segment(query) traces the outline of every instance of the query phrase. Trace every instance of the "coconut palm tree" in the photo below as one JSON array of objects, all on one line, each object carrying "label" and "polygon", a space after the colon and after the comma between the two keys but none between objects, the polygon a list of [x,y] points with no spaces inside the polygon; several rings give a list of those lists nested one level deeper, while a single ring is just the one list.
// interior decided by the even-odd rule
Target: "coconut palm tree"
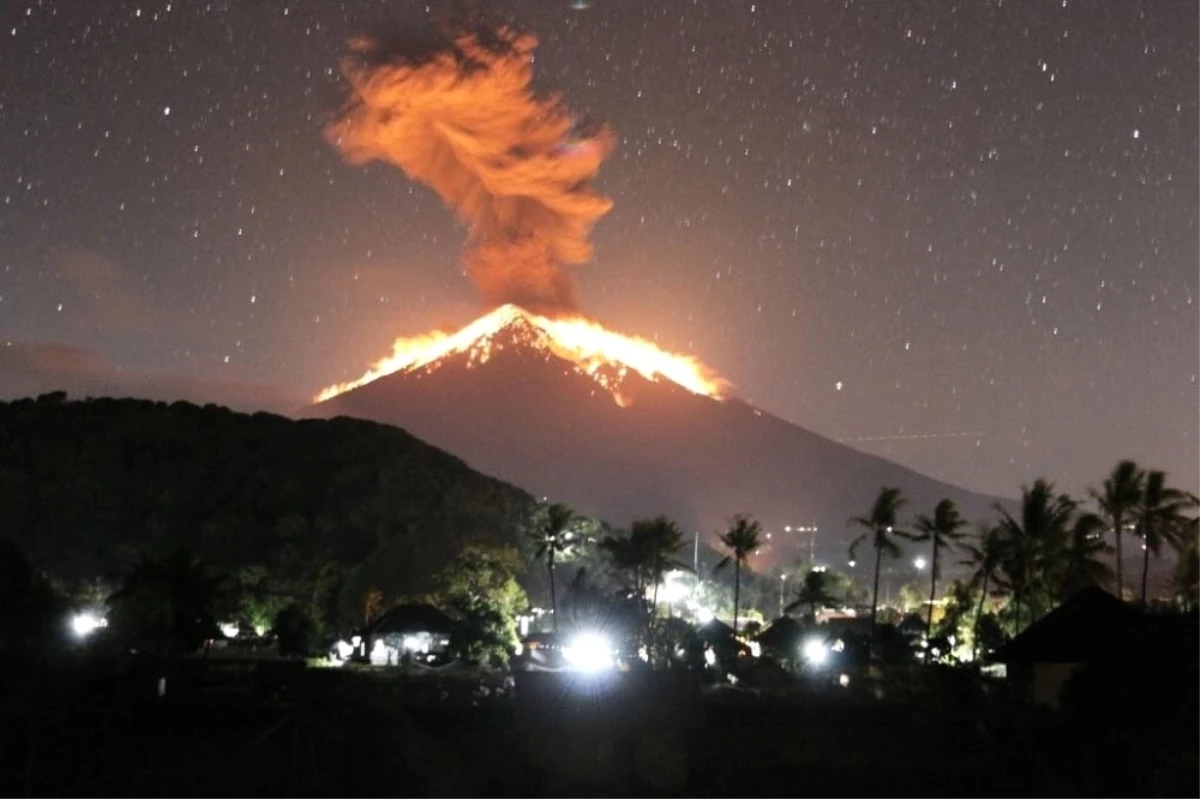
[{"label": "coconut palm tree", "polygon": [[[913,541],[932,541],[931,568],[931,587],[927,617],[927,636],[932,637],[932,617],[938,579],[940,575],[939,560],[939,550],[943,547],[953,547],[966,535],[959,531],[968,523],[961,517],[953,500],[944,498],[936,506],[932,517],[923,514],[918,516],[914,524],[917,534]],[[925,659],[928,663],[931,647],[926,646]]]},{"label": "coconut palm tree", "polygon": [[[1180,539],[1177,543],[1179,551],[1178,561],[1174,576],[1175,590],[1181,604],[1185,610],[1194,610],[1200,597],[1200,516],[1191,516],[1182,526]],[[1200,501],[1195,495],[1189,494],[1190,505],[1194,508],[1200,506]]]},{"label": "coconut palm tree", "polygon": [[1004,541],[1002,563],[1013,597],[1016,627],[1020,628],[1021,610],[1028,610],[1031,622],[1035,613],[1034,594],[1047,588],[1048,577],[1058,568],[1077,506],[1076,502],[1067,495],[1058,493],[1053,482],[1040,478],[1030,487],[1022,486],[1022,500],[1019,518],[1015,518],[1000,504],[994,506],[1001,516],[998,526]]},{"label": "coconut palm tree", "polygon": [[1164,541],[1179,549],[1184,525],[1189,521],[1184,512],[1191,506],[1191,497],[1182,491],[1166,486],[1164,472],[1157,470],[1148,471],[1135,518],[1135,535],[1142,540],[1143,558],[1140,598],[1143,607],[1147,602],[1147,583],[1149,558],[1152,553],[1157,557]]},{"label": "coconut palm tree", "polygon": [[533,530],[529,533],[536,546],[535,559],[545,559],[549,578],[551,595],[553,630],[557,632],[557,621],[555,583],[555,559],[568,548],[571,542],[571,529],[578,519],[572,508],[564,503],[555,503],[543,507]]},{"label": "coconut palm tree", "polygon": [[971,545],[962,546],[971,556],[961,564],[970,566],[973,570],[970,580],[971,587],[978,587],[980,591],[979,602],[973,627],[972,662],[978,658],[979,625],[983,612],[983,607],[989,591],[990,585],[995,583],[999,575],[1002,563],[1004,542],[1002,533],[998,527],[985,527],[979,530],[980,543],[978,547]]},{"label": "coconut palm tree", "polygon": [[907,500],[903,498],[899,489],[884,487],[876,499],[868,516],[851,518],[848,522],[848,526],[865,528],[866,532],[858,536],[849,546],[849,559],[855,562],[857,547],[870,536],[875,555],[874,577],[872,596],[870,647],[870,653],[874,653],[881,557],[885,554],[894,559],[900,557],[901,551],[891,536],[912,537],[898,529],[897,514],[900,508],[907,504]]},{"label": "coconut palm tree", "polygon": [[1133,460],[1122,460],[1114,468],[1112,472],[1104,482],[1102,490],[1091,489],[1089,493],[1098,504],[1102,518],[1107,522],[1113,531],[1115,551],[1116,595],[1120,599],[1124,598],[1122,543],[1122,536],[1126,522],[1133,518],[1140,501],[1145,481],[1145,472]]},{"label": "coconut palm tree", "polygon": [[675,557],[684,546],[683,534],[675,523],[664,515],[660,515],[651,519],[635,521],[631,528],[630,540],[634,551],[647,578],[653,580],[652,616],[656,611],[658,590],[665,572],[670,569],[684,569],[690,571],[692,568],[681,562]]},{"label": "coconut palm tree", "polygon": [[809,569],[802,579],[796,599],[784,608],[784,614],[788,614],[800,607],[809,606],[809,618],[814,621],[818,605],[824,606],[840,602],[843,599],[834,595],[830,583],[830,574],[825,568],[815,567]]},{"label": "coconut palm tree", "polygon": [[1107,522],[1097,514],[1083,513],[1074,521],[1064,550],[1059,581],[1059,596],[1064,599],[1084,588],[1093,585],[1102,586],[1110,584],[1113,579],[1113,569],[1099,557],[1112,550],[1104,541],[1103,534]]},{"label": "coconut palm tree", "polygon": [[738,621],[740,594],[740,571],[750,555],[760,546],[761,524],[745,514],[739,514],[734,517],[728,530],[720,536],[721,543],[731,552],[718,563],[716,568],[723,568],[732,561],[735,566],[734,627],[735,634],[738,628]]}]

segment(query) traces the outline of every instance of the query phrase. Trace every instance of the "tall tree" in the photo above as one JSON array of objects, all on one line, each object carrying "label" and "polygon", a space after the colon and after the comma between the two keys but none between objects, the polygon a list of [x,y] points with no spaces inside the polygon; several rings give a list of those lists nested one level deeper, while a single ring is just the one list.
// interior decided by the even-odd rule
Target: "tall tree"
[{"label": "tall tree", "polygon": [[[965,534],[960,531],[967,523],[961,516],[953,500],[944,498],[936,506],[932,517],[924,514],[918,516],[914,525],[917,532],[914,541],[932,541],[931,568],[931,585],[927,618],[927,637],[932,637],[933,633],[932,620],[937,582],[940,576],[940,550],[945,547],[951,547],[959,543]],[[926,646],[925,661],[929,660],[931,647]]]},{"label": "tall tree", "polygon": [[994,506],[1001,516],[998,526],[1004,541],[1002,563],[1013,597],[1016,627],[1020,628],[1021,610],[1027,610],[1030,622],[1035,614],[1034,596],[1047,588],[1048,578],[1060,567],[1062,555],[1077,505],[1068,495],[1057,492],[1052,482],[1039,477],[1031,487],[1022,487],[1022,499],[1019,517],[1014,517],[1001,505]]},{"label": "tall tree", "polygon": [[177,549],[168,556],[160,558],[144,556],[134,565],[118,589],[109,599],[114,630],[143,650],[160,652],[170,660],[177,655],[194,651],[207,639],[216,636],[215,612],[225,593],[225,579],[211,573],[202,561],[184,549]]},{"label": "tall tree", "polygon": [[830,573],[825,568],[813,567],[808,570],[803,577],[795,600],[784,608],[785,615],[800,607],[809,606],[809,618],[814,621],[818,604],[823,606],[843,601],[834,592]]},{"label": "tall tree", "polygon": [[854,517],[849,520],[848,526],[864,528],[865,532],[858,536],[849,546],[849,560],[857,560],[856,553],[858,546],[869,537],[875,553],[875,559],[871,616],[870,651],[873,656],[875,649],[877,610],[881,559],[884,554],[893,559],[900,557],[901,551],[892,536],[909,537],[908,534],[898,529],[897,515],[900,508],[907,504],[907,500],[903,498],[899,489],[884,487],[881,491],[874,503],[868,516]]},{"label": "tall tree", "polygon": [[728,530],[720,536],[720,541],[731,552],[718,563],[716,568],[723,568],[732,561],[735,566],[734,627],[735,634],[738,628],[739,603],[740,599],[740,573],[750,554],[759,548],[761,529],[759,522],[744,514],[739,514],[734,517]]},{"label": "tall tree", "polygon": [[[1200,516],[1193,515],[1182,524],[1178,561],[1174,576],[1174,586],[1178,599],[1185,610],[1194,610],[1200,598]],[[1189,495],[1190,506],[1194,509],[1200,506],[1200,500],[1194,495]]]},{"label": "tall tree", "polygon": [[1103,533],[1107,522],[1097,514],[1085,513],[1078,516],[1073,523],[1063,555],[1062,572],[1059,582],[1059,595],[1062,600],[1088,586],[1102,586],[1110,584],[1113,579],[1113,569],[1100,557],[1111,550],[1104,540]]},{"label": "tall tree", "polygon": [[677,525],[663,514],[653,518],[636,521],[632,524],[630,539],[637,558],[649,579],[653,581],[652,616],[656,613],[658,592],[664,573],[669,569],[691,569],[675,557],[684,547],[683,535]]},{"label": "tall tree", "polygon": [[1142,540],[1143,556],[1140,597],[1141,604],[1145,606],[1147,602],[1147,586],[1149,559],[1151,554],[1158,556],[1164,541],[1179,549],[1184,526],[1189,521],[1184,513],[1191,505],[1191,497],[1184,492],[1167,486],[1165,472],[1157,470],[1147,472],[1144,486],[1136,512],[1135,535]]},{"label": "tall tree", "polygon": [[555,559],[568,548],[571,542],[571,529],[578,518],[571,507],[563,503],[553,503],[540,509],[534,528],[530,534],[536,546],[535,559],[545,559],[549,579],[551,595],[553,629],[556,633],[558,629],[558,622],[555,588]]},{"label": "tall tree", "polygon": [[1115,553],[1116,595],[1120,599],[1124,599],[1122,537],[1126,522],[1132,519],[1140,502],[1145,480],[1145,472],[1132,460],[1122,460],[1114,468],[1112,472],[1106,479],[1101,490],[1092,489],[1088,492],[1097,502],[1101,515],[1113,530]]},{"label": "tall tree", "polygon": [[978,532],[979,545],[964,545],[963,549],[969,553],[969,558],[961,563],[972,568],[970,584],[973,588],[978,588],[980,592],[973,628],[972,661],[978,660],[979,643],[981,635],[981,622],[984,605],[990,590],[997,582],[1003,563],[1005,543],[1003,533],[998,526],[981,526]]}]

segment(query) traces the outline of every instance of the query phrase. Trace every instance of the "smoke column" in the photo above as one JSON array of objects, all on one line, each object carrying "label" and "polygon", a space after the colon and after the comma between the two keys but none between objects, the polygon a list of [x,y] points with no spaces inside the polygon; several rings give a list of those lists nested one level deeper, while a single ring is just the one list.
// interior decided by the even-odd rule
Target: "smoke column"
[{"label": "smoke column", "polygon": [[530,88],[535,37],[505,26],[473,29],[446,26],[422,41],[355,40],[341,66],[351,90],[346,104],[324,131],[350,163],[361,164],[377,159],[399,166],[410,178],[432,187],[470,228],[466,268],[486,304],[514,303],[549,316],[578,310],[574,283],[563,267],[591,260],[590,227],[611,208],[611,200],[594,192],[589,184],[613,146],[612,132],[602,125],[581,130],[557,96],[537,98]]}]

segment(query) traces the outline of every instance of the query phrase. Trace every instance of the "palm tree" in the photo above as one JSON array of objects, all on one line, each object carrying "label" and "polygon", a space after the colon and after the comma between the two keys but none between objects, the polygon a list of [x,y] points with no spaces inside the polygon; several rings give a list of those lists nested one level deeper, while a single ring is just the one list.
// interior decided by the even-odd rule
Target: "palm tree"
[{"label": "palm tree", "polygon": [[809,618],[815,621],[817,605],[824,606],[842,601],[833,594],[829,584],[829,574],[825,568],[813,567],[804,575],[796,599],[784,608],[784,614],[790,613],[797,608],[807,605],[809,609]]},{"label": "palm tree", "polygon": [[894,559],[899,557],[901,553],[899,546],[891,539],[892,534],[908,538],[908,534],[897,529],[897,512],[908,502],[902,496],[899,488],[885,488],[881,490],[868,516],[851,518],[848,522],[848,526],[865,528],[866,531],[856,538],[849,547],[849,559],[855,562],[857,548],[869,535],[876,555],[875,560],[871,615],[870,652],[874,653],[881,557],[884,553]]},{"label": "palm tree", "polygon": [[[932,637],[932,619],[937,581],[940,575],[939,562],[939,551],[941,547],[949,547],[958,543],[965,536],[960,530],[966,523],[959,513],[954,501],[950,499],[943,499],[936,506],[932,517],[923,514],[918,516],[914,526],[918,533],[912,540],[919,541],[932,541],[931,570],[931,587],[927,620],[927,636]],[[925,659],[928,663],[931,647],[926,646]]]},{"label": "palm tree", "polygon": [[1105,520],[1097,514],[1085,513],[1077,518],[1071,528],[1064,554],[1059,593],[1063,599],[1088,586],[1109,584],[1113,578],[1113,569],[1099,557],[1112,549],[1103,541],[1103,531],[1106,526]]},{"label": "palm tree", "polygon": [[677,525],[663,514],[651,519],[635,521],[631,528],[630,540],[635,554],[648,579],[653,579],[652,615],[656,612],[658,589],[667,568],[692,570],[674,557],[684,546],[683,535]]},{"label": "palm tree", "polygon": [[[1200,516],[1192,516],[1183,523],[1178,544],[1179,556],[1174,578],[1176,592],[1185,611],[1195,609],[1200,591]],[[1189,503],[1193,509],[1200,506],[1200,501],[1195,495],[1189,494]]]},{"label": "palm tree", "polygon": [[1022,501],[1019,519],[1013,517],[1000,503],[993,506],[1002,515],[998,526],[1004,541],[1002,566],[1013,594],[1016,625],[1019,629],[1021,609],[1029,609],[1031,622],[1034,614],[1033,598],[1035,592],[1044,589],[1049,577],[1061,564],[1061,557],[1077,505],[1068,495],[1057,493],[1053,483],[1039,477],[1031,487],[1022,487]]},{"label": "palm tree", "polygon": [[169,665],[176,655],[192,652],[217,634],[215,619],[217,608],[226,593],[224,577],[212,574],[201,560],[182,547],[166,557],[142,556],[133,566],[118,589],[109,599],[114,625],[132,643],[148,651],[161,651]]},{"label": "palm tree", "polygon": [[1191,497],[1183,491],[1165,486],[1165,472],[1153,470],[1147,473],[1141,500],[1136,510],[1135,535],[1142,539],[1143,553],[1143,565],[1140,597],[1143,607],[1147,602],[1147,584],[1149,557],[1152,552],[1157,557],[1164,541],[1178,548],[1182,535],[1182,527],[1188,520],[1183,513],[1191,504]]},{"label": "palm tree", "polygon": [[732,560],[735,566],[734,629],[737,633],[740,595],[740,570],[749,557],[760,545],[761,524],[744,514],[737,514],[733,519],[730,528],[720,536],[720,542],[732,552],[720,561],[716,568],[723,568]]},{"label": "palm tree", "polygon": [[1125,523],[1133,516],[1140,501],[1145,479],[1145,472],[1132,460],[1121,460],[1104,483],[1101,491],[1092,489],[1088,492],[1097,501],[1101,515],[1108,523],[1113,531],[1115,548],[1116,572],[1116,594],[1119,599],[1124,599],[1122,544],[1122,537]]},{"label": "palm tree", "polygon": [[558,555],[564,552],[569,547],[571,535],[570,529],[578,519],[572,508],[564,503],[554,503],[543,508],[538,521],[530,534],[536,546],[535,558],[540,559],[545,558],[550,585],[552,610],[553,630],[557,632],[557,614],[555,586],[555,561]]},{"label": "palm tree", "polygon": [[983,607],[989,591],[989,584],[996,581],[1002,564],[1004,542],[1002,533],[998,527],[989,527],[979,530],[980,546],[967,545],[963,547],[971,556],[961,564],[973,567],[970,583],[973,587],[979,586],[980,596],[973,628],[972,662],[978,658],[979,625],[983,612]]}]

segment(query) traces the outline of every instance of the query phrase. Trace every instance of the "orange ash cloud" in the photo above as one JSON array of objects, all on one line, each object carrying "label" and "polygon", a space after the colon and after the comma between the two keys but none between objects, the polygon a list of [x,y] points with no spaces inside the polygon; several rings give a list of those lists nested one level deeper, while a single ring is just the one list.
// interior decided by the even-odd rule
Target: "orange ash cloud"
[{"label": "orange ash cloud", "polygon": [[590,376],[612,393],[618,404],[624,404],[619,384],[627,372],[632,369],[651,381],[667,379],[694,393],[720,399],[726,395],[728,383],[714,371],[694,358],[664,351],[648,340],[615,333],[584,317],[548,317],[530,313],[512,305],[504,305],[453,333],[437,332],[395,340],[392,355],[377,362],[359,379],[325,388],[314,399],[321,402],[395,372],[412,372],[428,367],[435,367],[438,360],[459,353],[471,353],[472,361],[486,362],[491,354],[491,337],[510,324],[522,320],[538,333],[539,345],[575,363],[577,369]]},{"label": "orange ash cloud", "polygon": [[503,27],[493,30],[443,30],[435,43],[391,47],[374,38],[351,41],[351,55],[342,61],[342,71],[350,85],[350,97],[341,112],[326,128],[326,136],[352,164],[381,160],[399,167],[411,178],[432,187],[470,228],[466,268],[486,304],[495,306],[511,302],[545,314],[570,313],[579,309],[574,282],[562,267],[587,262],[593,255],[588,236],[592,225],[611,208],[611,201],[593,191],[589,184],[613,146],[613,135],[603,126],[580,132],[557,96],[538,99],[530,88],[536,37]]}]

